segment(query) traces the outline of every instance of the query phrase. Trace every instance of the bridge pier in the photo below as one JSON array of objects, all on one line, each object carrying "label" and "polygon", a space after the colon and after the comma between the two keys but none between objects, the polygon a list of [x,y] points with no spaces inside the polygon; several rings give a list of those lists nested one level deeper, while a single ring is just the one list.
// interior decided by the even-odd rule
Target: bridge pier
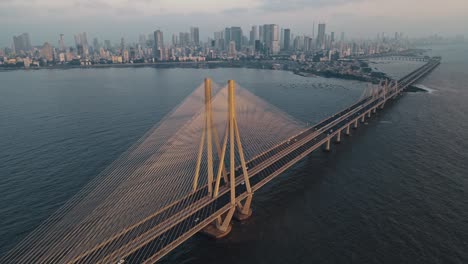
[{"label": "bridge pier", "polygon": [[351,124],[348,124],[347,128],[346,129],[346,136],[350,136],[350,130]]},{"label": "bridge pier", "polygon": [[372,112],[373,112],[375,115],[377,111],[377,107],[375,107]]},{"label": "bridge pier", "polygon": [[357,129],[358,127],[358,119],[356,119],[354,123],[354,129]]},{"label": "bridge pier", "polygon": [[373,111],[369,110],[367,114],[368,118],[372,117],[371,116],[371,112]]},{"label": "bridge pier", "polygon": [[232,229],[231,220],[234,214],[236,207],[234,206],[225,214],[223,222],[221,216],[212,223],[208,225],[199,232],[203,234],[212,238],[218,239],[222,238],[226,236],[230,233]]},{"label": "bridge pier", "polygon": [[339,130],[337,134],[336,142],[337,144],[341,143],[341,130]]},{"label": "bridge pier", "polygon": [[331,139],[329,138],[326,143],[325,146],[325,151],[327,152],[331,151],[330,150]]},{"label": "bridge pier", "polygon": [[251,204],[253,197],[253,196],[251,193],[246,199],[244,205],[241,204],[241,201],[238,201],[237,204],[236,210],[233,217],[237,220],[239,221],[243,221],[246,220],[251,217],[252,213]]},{"label": "bridge pier", "polygon": [[361,118],[361,123],[364,123],[365,121],[365,114],[363,114]]}]

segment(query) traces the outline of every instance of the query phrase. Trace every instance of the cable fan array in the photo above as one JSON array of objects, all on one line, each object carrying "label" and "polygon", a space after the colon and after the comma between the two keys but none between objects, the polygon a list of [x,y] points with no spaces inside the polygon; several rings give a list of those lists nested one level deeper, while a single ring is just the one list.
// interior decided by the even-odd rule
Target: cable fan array
[{"label": "cable fan array", "polygon": [[[199,85],[187,98],[102,172],[98,175],[55,213],[8,253],[0,259],[1,263],[109,263],[115,260],[108,256],[117,256],[138,241],[158,230],[167,227],[164,221],[176,215],[201,199],[212,199],[204,192],[197,192],[193,188],[205,118],[205,97],[203,85]],[[306,129],[306,125],[243,88],[238,86],[236,90],[236,99],[237,125],[240,132],[245,160],[250,160]],[[211,102],[214,133],[214,140],[221,142],[227,129],[228,109],[227,105],[228,97],[227,87],[214,84]],[[198,189],[207,185],[207,155],[203,154],[200,159]],[[213,151],[214,167],[218,169],[220,157],[219,151]],[[157,247],[157,243],[153,246],[148,246],[141,254],[152,255]],[[240,157],[236,156],[234,160],[236,166],[240,166]],[[174,235],[178,234],[175,229]]]}]

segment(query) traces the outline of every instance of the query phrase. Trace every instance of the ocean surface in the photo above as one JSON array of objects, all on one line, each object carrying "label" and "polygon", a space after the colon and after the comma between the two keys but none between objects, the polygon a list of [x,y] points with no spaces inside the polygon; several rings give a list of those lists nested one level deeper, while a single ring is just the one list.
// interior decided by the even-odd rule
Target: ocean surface
[{"label": "ocean surface", "polygon": [[[161,263],[459,263],[468,262],[468,45],[433,46],[430,55],[443,55],[443,64],[418,84],[431,92],[408,93],[362,126],[329,153],[315,152],[254,194],[253,217],[243,223],[235,222],[231,234],[223,240],[213,240],[197,235],[164,258]],[[196,88],[208,75],[221,84],[230,79],[303,122],[314,123],[356,101],[368,84],[359,82],[315,77],[308,78],[281,71],[246,69],[187,69],[109,68],[0,72],[0,256],[8,251],[106,167]],[[371,66],[398,78],[419,65],[415,63],[377,62]]]}]

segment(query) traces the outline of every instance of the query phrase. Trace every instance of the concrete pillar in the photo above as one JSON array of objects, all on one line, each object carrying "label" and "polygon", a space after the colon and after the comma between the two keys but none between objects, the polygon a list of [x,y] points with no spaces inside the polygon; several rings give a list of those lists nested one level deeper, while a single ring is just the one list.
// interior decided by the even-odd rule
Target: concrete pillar
[{"label": "concrete pillar", "polygon": [[331,142],[330,137],[326,143],[325,147],[325,151],[328,152],[330,151],[330,142],[331,144],[330,140]]},{"label": "concrete pillar", "polygon": [[373,110],[374,115],[377,111],[377,107],[376,106]]},{"label": "concrete pillar", "polygon": [[368,116],[369,119],[371,116],[371,112],[373,111],[369,110],[367,114]]},{"label": "concrete pillar", "polygon": [[337,135],[336,142],[336,143],[340,143],[341,141],[341,130],[340,130]]},{"label": "concrete pillar", "polygon": [[361,120],[362,123],[366,122],[365,121],[365,114],[363,114]]},{"label": "concrete pillar", "polygon": [[358,127],[358,119],[356,119],[354,125],[354,129],[357,129]]},{"label": "concrete pillar", "polygon": [[346,129],[346,135],[349,136],[350,134],[350,130],[351,124],[349,124]]}]

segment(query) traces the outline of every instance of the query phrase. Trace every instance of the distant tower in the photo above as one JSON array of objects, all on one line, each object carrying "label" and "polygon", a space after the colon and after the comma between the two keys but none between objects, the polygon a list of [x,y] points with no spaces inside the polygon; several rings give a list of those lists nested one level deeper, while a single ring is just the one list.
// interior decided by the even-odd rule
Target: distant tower
[{"label": "distant tower", "polygon": [[154,55],[154,58],[161,60],[163,59],[163,49],[164,45],[163,36],[163,32],[160,30],[156,30],[154,33],[154,47],[153,51]]},{"label": "distant tower", "polygon": [[230,31],[231,33],[231,38],[230,40],[235,42],[237,52],[238,51],[240,51],[242,47],[242,38],[243,34],[242,33],[242,29],[239,27],[231,27]]},{"label": "distant tower", "polygon": [[122,36],[121,41],[120,47],[121,53],[123,56],[123,52],[125,49],[125,40]]},{"label": "distant tower", "polygon": [[178,44],[178,38],[177,34],[173,34],[172,37],[172,44],[173,46],[177,46]]},{"label": "distant tower", "polygon": [[323,48],[325,43],[325,34],[326,24],[319,24],[318,27],[317,44],[317,45],[319,48]]},{"label": "distant tower", "polygon": [[285,50],[289,50],[290,48],[291,34],[291,30],[289,29],[284,29],[284,44],[283,49]]},{"label": "distant tower", "polygon": [[265,45],[266,49],[272,54],[276,54],[279,52],[280,48],[280,37],[279,26],[275,24],[265,24],[267,25],[263,25],[263,39],[261,40]]},{"label": "distant tower", "polygon": [[315,37],[315,20],[313,23],[312,36],[313,37]]},{"label": "distant tower", "polygon": [[250,39],[249,44],[253,46],[255,44],[255,40],[257,40],[258,39],[257,26],[252,26],[250,33]]},{"label": "distant tower", "polygon": [[198,46],[199,44],[199,28],[197,27],[191,27],[190,30],[190,42],[195,45]]},{"label": "distant tower", "polygon": [[146,47],[146,35],[144,34],[140,34],[139,37],[139,43],[142,47]]},{"label": "distant tower", "polygon": [[236,48],[236,44],[235,41],[231,41],[229,44],[228,52],[229,56],[234,57],[236,56],[237,52]]},{"label": "distant tower", "polygon": [[99,38],[94,38],[93,41],[93,45],[94,53],[97,53],[100,49],[100,45],[98,39]]},{"label": "distant tower", "polygon": [[59,50],[62,52],[64,52],[66,49],[64,41],[64,34],[60,34],[59,43],[58,42],[59,46]]},{"label": "distant tower", "polygon": [[225,28],[224,35],[224,43],[226,44],[226,48],[229,48],[229,46],[231,39],[231,28]]},{"label": "distant tower", "polygon": [[16,36],[13,37],[14,43],[15,52],[18,53],[22,52],[20,51],[26,52],[31,51],[32,47],[28,33],[23,33],[22,35]]},{"label": "distant tower", "polygon": [[105,45],[105,49],[107,50],[111,50],[112,48],[111,41],[110,40],[106,40],[104,41]]}]

